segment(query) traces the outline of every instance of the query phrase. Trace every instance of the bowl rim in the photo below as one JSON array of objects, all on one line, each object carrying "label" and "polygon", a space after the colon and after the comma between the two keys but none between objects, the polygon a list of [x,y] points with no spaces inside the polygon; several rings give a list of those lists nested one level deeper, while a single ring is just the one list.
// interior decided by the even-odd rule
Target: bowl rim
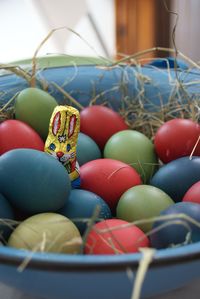
[{"label": "bowl rim", "polygon": [[[34,253],[30,251],[3,246],[0,249],[0,265],[6,265],[18,267],[25,261],[27,261],[27,267],[29,268],[47,271],[51,270],[56,271],[103,271],[107,270],[112,271],[121,270],[130,267],[136,270],[140,261],[143,257],[143,253],[136,253],[116,255],[83,255],[51,253],[40,253],[38,252]],[[200,242],[174,248],[162,249],[156,250],[151,263],[150,267],[155,268],[179,264],[192,262],[200,259]]]}]

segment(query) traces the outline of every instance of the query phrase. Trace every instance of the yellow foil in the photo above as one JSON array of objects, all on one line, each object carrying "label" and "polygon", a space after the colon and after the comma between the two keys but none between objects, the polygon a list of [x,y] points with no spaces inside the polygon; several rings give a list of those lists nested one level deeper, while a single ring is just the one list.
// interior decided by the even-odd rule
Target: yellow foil
[{"label": "yellow foil", "polygon": [[46,152],[54,157],[65,166],[67,170],[71,180],[72,181],[79,177],[79,166],[76,157],[76,149],[79,131],[80,131],[80,115],[78,110],[71,106],[57,106],[54,110],[51,117],[49,127],[49,133],[46,140],[44,150]]}]

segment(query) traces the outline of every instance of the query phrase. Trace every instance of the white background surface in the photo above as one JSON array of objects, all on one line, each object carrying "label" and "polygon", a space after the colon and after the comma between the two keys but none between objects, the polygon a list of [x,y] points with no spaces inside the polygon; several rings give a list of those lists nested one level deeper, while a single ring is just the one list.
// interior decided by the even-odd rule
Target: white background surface
[{"label": "white background surface", "polygon": [[[5,62],[32,57],[35,50],[39,44],[51,29],[62,26],[66,26],[71,28],[81,35],[95,50],[92,49],[78,37],[66,30],[59,31],[45,44],[40,53],[42,55],[49,53],[63,53],[73,55],[90,55],[95,56],[96,52],[100,55],[105,56],[105,53],[86,14],[90,12],[105,43],[111,58],[115,56],[116,52],[115,29],[115,11],[114,0],[16,0],[0,0],[0,40],[1,44],[0,53],[0,62]],[[176,30],[176,45],[179,50],[195,61],[200,61],[200,32],[199,28],[200,20],[199,16],[200,4],[200,0],[173,0],[171,10],[178,14],[178,24]],[[171,13],[171,33],[175,20],[175,15]]]},{"label": "white background surface", "polygon": [[81,35],[95,50],[93,50],[84,42],[74,34],[67,30],[60,30],[56,32],[42,48],[39,54],[43,55],[47,53],[62,53],[74,55],[89,55],[96,56],[96,53],[105,57],[105,53],[93,28],[87,16],[88,11],[91,14],[108,50],[110,56],[114,56],[115,52],[115,19],[114,0],[55,0],[0,0],[0,40],[1,44],[0,55],[0,62],[7,62],[32,57],[36,49],[40,43],[52,29],[64,26],[71,28]]}]

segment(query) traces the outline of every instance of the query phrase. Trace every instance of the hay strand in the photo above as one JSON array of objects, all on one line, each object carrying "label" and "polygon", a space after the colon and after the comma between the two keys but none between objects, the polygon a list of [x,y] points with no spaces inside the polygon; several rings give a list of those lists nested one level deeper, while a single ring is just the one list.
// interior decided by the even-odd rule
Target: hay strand
[{"label": "hay strand", "polygon": [[148,268],[150,264],[153,259],[154,253],[155,255],[155,251],[154,249],[146,248],[141,248],[140,250],[142,253],[142,257],[139,262],[139,266],[137,271],[134,285],[131,297],[131,299],[139,299],[140,297],[142,287],[145,277],[146,274],[148,270]]}]

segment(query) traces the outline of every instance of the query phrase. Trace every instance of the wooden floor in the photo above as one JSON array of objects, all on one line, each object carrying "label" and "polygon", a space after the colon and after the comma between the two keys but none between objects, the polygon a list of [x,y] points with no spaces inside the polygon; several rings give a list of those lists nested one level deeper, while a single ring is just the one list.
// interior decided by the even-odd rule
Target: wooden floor
[{"label": "wooden floor", "polygon": [[[200,277],[199,280],[181,289],[171,292],[171,293],[160,296],[152,297],[148,299],[199,299],[200,297]],[[43,298],[28,296],[24,294],[22,294],[18,291],[13,290],[10,288],[0,283],[0,299],[43,299]]]}]

